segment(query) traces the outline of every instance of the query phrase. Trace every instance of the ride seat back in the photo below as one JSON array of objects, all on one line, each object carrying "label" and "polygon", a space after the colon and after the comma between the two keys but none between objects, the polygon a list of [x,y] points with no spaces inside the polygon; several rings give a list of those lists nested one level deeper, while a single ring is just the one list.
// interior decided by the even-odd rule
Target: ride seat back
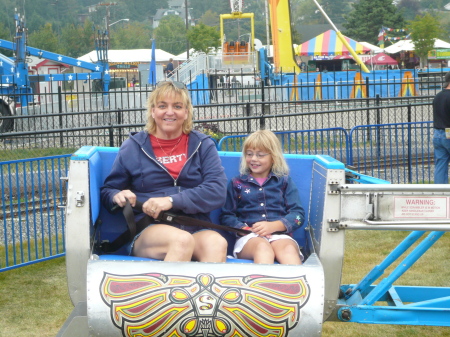
[{"label": "ride seat back", "polygon": [[[98,148],[97,152],[89,158],[89,182],[91,199],[90,204],[91,219],[92,223],[91,234],[94,229],[94,225],[97,224],[99,232],[98,240],[112,242],[124,232],[128,230],[126,221],[121,212],[111,213],[103,207],[100,202],[100,189],[109,173],[116,157],[118,148]],[[312,156],[287,155],[287,162],[291,169],[291,176],[298,187],[302,204],[305,210],[305,216],[308,220],[310,194],[311,176],[313,161]],[[219,152],[220,157],[228,180],[239,174],[239,169],[241,153],[231,152]],[[301,247],[306,247],[305,226],[302,226],[293,235]],[[229,244],[229,255],[234,244],[235,238],[234,234],[223,232]],[[210,214],[213,223],[220,224],[219,218],[221,210],[217,209]],[[114,254],[126,254],[126,250],[122,249]]]}]

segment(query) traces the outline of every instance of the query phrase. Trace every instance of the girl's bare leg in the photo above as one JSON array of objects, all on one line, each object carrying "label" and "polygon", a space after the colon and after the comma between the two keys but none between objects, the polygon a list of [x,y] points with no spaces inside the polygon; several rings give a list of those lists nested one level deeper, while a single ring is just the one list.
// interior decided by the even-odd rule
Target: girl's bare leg
[{"label": "girl's bare leg", "polygon": [[270,243],[273,249],[275,255],[275,259],[281,264],[285,264],[298,265],[302,264],[300,256],[299,251],[298,245],[293,241],[289,239],[281,239],[273,241]]},{"label": "girl's bare leg", "polygon": [[254,237],[249,240],[245,245],[240,253],[237,254],[238,257],[244,259],[250,259],[254,260],[254,263],[265,264],[274,264],[275,255],[272,248],[270,244],[266,239],[259,237]]}]

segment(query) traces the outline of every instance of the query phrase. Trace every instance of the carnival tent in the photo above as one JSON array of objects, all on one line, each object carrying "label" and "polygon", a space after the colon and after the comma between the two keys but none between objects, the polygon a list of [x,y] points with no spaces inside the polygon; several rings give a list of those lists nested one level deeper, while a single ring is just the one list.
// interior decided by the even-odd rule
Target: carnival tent
[{"label": "carnival tent", "polygon": [[[415,49],[414,43],[410,40],[402,40],[390,46],[385,48],[384,51],[385,53],[392,54],[398,53],[402,51],[414,51]],[[439,39],[435,39],[434,48],[437,49],[446,49],[450,48],[450,43],[448,43]]]},{"label": "carnival tent", "polygon": [[348,59],[352,59],[354,58],[350,55],[338,55],[334,57],[333,56],[333,60],[339,60]]},{"label": "carnival tent", "polygon": [[[308,41],[307,41],[300,45],[295,49],[297,54],[301,56],[318,56],[349,55],[350,53],[339,38],[334,30],[329,30],[325,32]],[[347,41],[354,51],[358,54],[365,54],[370,52],[370,49],[357,42],[356,41],[344,36]]]},{"label": "carnival tent", "polygon": [[389,56],[384,53],[380,53],[365,61],[365,64],[370,65],[398,65],[398,63],[396,60]]},{"label": "carnival tent", "polygon": [[379,47],[370,43],[366,42],[359,42],[359,43],[368,48],[371,49],[372,53],[379,53],[383,51],[384,50]]},{"label": "carnival tent", "polygon": [[[108,62],[150,62],[151,58],[152,49],[133,49],[129,50],[108,50]],[[170,58],[174,58],[176,56],[161,49],[155,49],[157,62],[167,62]],[[89,62],[98,62],[96,50],[82,56],[77,59],[79,60]]]}]

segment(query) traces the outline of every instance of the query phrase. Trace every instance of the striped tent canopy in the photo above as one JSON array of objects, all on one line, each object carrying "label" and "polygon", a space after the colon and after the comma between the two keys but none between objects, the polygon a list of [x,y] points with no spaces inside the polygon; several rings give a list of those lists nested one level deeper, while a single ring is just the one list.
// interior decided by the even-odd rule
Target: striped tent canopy
[{"label": "striped tent canopy", "polygon": [[[334,30],[329,30],[300,45],[296,49],[296,54],[302,56],[323,56],[344,55],[348,55],[350,54],[349,50],[345,47],[339,38]],[[370,52],[370,49],[356,41],[344,36],[347,41],[354,51],[358,54],[365,54]]]}]

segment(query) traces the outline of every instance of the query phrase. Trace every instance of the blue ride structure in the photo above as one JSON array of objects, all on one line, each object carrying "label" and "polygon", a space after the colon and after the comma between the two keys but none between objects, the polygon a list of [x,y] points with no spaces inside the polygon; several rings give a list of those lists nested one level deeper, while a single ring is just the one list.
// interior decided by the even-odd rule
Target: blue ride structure
[{"label": "blue ride structure", "polygon": [[[20,14],[15,13],[15,34],[14,43],[0,38],[0,47],[14,52],[14,56],[10,58],[4,55],[0,54],[0,116],[11,116],[16,114],[16,107],[21,106],[21,114],[27,114],[27,106],[34,102],[34,94],[32,88],[32,82],[54,82],[78,80],[97,80],[101,81],[103,90],[105,94],[104,104],[108,105],[108,98],[107,93],[109,89],[110,79],[108,60],[108,32],[98,32],[98,36],[95,39],[95,46],[98,56],[98,63],[93,63],[87,62],[63,55],[28,46],[27,43],[27,30],[25,20]],[[91,72],[81,73],[48,74],[32,75],[28,75],[27,56],[33,56],[89,70]],[[13,124],[6,123],[8,119],[0,120],[0,130],[5,131],[11,131]]]}]

